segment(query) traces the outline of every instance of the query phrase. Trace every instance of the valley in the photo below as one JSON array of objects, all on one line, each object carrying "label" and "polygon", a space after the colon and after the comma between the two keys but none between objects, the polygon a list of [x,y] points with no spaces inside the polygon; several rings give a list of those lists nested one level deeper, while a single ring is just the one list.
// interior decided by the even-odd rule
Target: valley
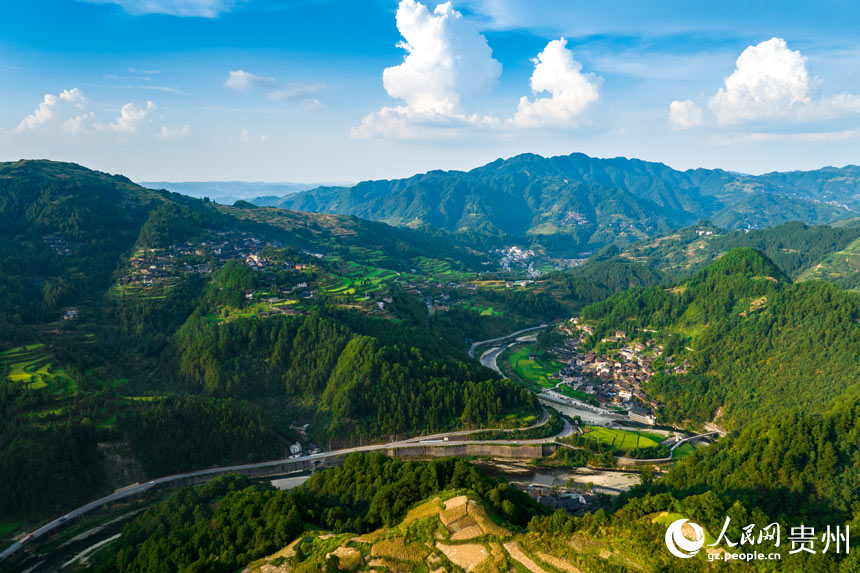
[{"label": "valley", "polygon": [[[361,494],[389,501],[346,503],[339,511],[312,490],[320,480],[365,462],[416,473],[458,457],[459,490],[509,533],[474,532],[467,540],[483,558],[551,570],[563,562],[596,565],[588,551],[561,551],[540,520],[553,518],[562,531],[584,529],[588,545],[596,542],[590,524],[601,511],[609,528],[624,538],[647,515],[680,511],[716,528],[697,508],[706,503],[770,516],[812,492],[819,504],[787,518],[815,520],[849,513],[854,494],[839,500],[837,482],[852,479],[850,432],[805,447],[822,453],[798,466],[777,434],[759,432],[782,420],[785,434],[829,435],[849,423],[855,386],[858,301],[851,289],[850,252],[860,233],[852,222],[829,226],[792,222],[760,229],[726,230],[706,221],[674,229],[688,220],[629,236],[610,227],[617,240],[589,244],[590,255],[505,233],[497,241],[440,229],[398,227],[348,216],[283,210],[241,202],[228,206],[135,186],[123,179],[48,161],[3,164],[0,209],[3,220],[0,319],[3,425],[2,568],[69,560],[99,541],[86,563],[105,571],[127,570],[123,555],[142,555],[150,513],[183,497],[228,486],[236,495],[285,495],[306,509],[281,526],[261,525],[261,544],[230,563],[234,570],[262,558],[290,564],[326,562],[334,550],[387,568],[411,560],[387,552],[400,534],[381,532],[435,495],[449,496],[443,483],[403,497],[374,484]],[[726,459],[783,467],[780,480],[751,477],[755,490],[736,492]],[[54,554],[56,546],[122,513],[138,511],[122,527],[101,529],[89,545]],[[432,561],[457,566],[454,539],[413,549]],[[311,472],[305,484],[272,494],[268,480]],[[335,548],[323,534],[295,538],[309,524],[346,542]],[[584,228],[586,217],[579,211],[563,220]],[[423,526],[447,537],[429,514]],[[340,485],[324,496],[351,496]],[[391,502],[386,517],[367,517]],[[189,515],[167,528],[191,526]],[[88,217],[90,227],[67,225]],[[499,499],[486,488],[506,488]],[[833,477],[819,478],[823,463]]]}]

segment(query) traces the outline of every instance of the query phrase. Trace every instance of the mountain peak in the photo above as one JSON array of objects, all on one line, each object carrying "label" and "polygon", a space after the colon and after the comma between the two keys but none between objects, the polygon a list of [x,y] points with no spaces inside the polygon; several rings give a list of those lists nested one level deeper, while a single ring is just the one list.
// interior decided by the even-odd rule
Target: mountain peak
[{"label": "mountain peak", "polygon": [[732,250],[712,263],[695,276],[690,283],[699,283],[708,282],[729,276],[741,276],[748,279],[761,278],[771,279],[780,282],[791,282],[790,278],[772,262],[770,258],[760,250],[748,247],[740,247]]}]

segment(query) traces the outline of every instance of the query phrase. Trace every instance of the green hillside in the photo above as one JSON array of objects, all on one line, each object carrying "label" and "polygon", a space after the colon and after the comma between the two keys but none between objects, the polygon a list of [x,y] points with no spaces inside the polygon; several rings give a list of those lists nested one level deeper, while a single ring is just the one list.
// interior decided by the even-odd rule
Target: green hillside
[{"label": "green hillside", "polygon": [[[0,514],[31,519],[64,510],[107,491],[147,477],[207,466],[287,456],[288,445],[300,439],[327,447],[463,427],[518,425],[538,412],[533,396],[467,358],[465,337],[488,337],[532,325],[535,293],[492,302],[495,311],[482,316],[485,294],[472,286],[488,256],[443,233],[397,228],[352,217],[298,212],[240,204],[228,206],[137,186],[123,177],[91,171],[76,165],[41,160],[0,164],[0,405]],[[305,437],[289,427],[296,419],[312,424]],[[431,318],[424,296],[437,297],[440,308]]]},{"label": "green hillside", "polygon": [[839,249],[827,255],[805,270],[798,276],[797,281],[816,280],[825,280],[833,283],[844,289],[857,290],[860,286],[860,238]]},{"label": "green hillside", "polygon": [[701,422],[714,419],[730,428],[739,428],[750,422],[800,408],[813,412],[826,412],[835,405],[857,398],[860,387],[857,383],[860,366],[855,349],[860,341],[860,297],[823,282],[792,283],[762,252],[744,248],[734,250],[674,288],[633,289],[586,308],[582,315],[596,325],[595,340],[618,328],[642,337],[657,337],[675,361],[689,360],[689,373],[676,375],[657,375],[649,382],[648,391],[666,405],[660,410],[664,421],[680,423],[686,420]]},{"label": "green hillside", "polygon": [[[834,253],[846,248],[860,236],[860,225],[854,224],[843,226],[811,226],[795,221],[767,228],[748,231],[735,231],[725,230],[704,221],[696,225],[679,230],[664,236],[644,240],[626,247],[621,253],[622,257],[648,266],[665,274],[679,278],[688,277],[732,249],[742,247],[750,247],[762,251],[788,275],[797,279],[814,265],[820,264]],[[818,278],[828,278],[825,273]]]},{"label": "green hillside", "polygon": [[[426,462],[404,462],[377,455],[353,454],[341,467],[319,472],[297,489],[286,492],[227,475],[201,488],[187,488],[152,506],[126,526],[121,538],[98,556],[96,571],[120,573],[143,570],[154,561],[167,571],[199,570],[214,571],[420,571],[553,572],[612,571],[654,573],[666,571],[714,571],[713,557],[754,551],[779,554],[779,559],[752,561],[735,559],[731,567],[740,571],[841,572],[857,570],[856,552],[831,552],[799,553],[782,536],[777,547],[770,541],[738,545],[743,527],[750,523],[755,533],[776,520],[786,530],[797,525],[846,525],[846,514],[826,505],[827,488],[846,478],[844,462],[796,463],[783,439],[802,439],[802,431],[816,431],[821,422],[801,423],[797,430],[780,423],[770,436],[743,434],[685,459],[664,478],[638,487],[601,509],[575,518],[561,510],[551,513],[515,488],[488,478],[466,461],[449,459]],[[663,542],[668,524],[683,517],[703,526],[706,543],[716,543],[726,516],[732,519],[724,534],[735,546],[722,539],[719,547],[704,547],[694,558],[682,560],[669,554]],[[755,489],[734,488],[741,471],[757,469],[749,478]],[[795,479],[811,479],[820,485],[818,490],[791,482]],[[814,470],[836,470],[826,478],[815,478]],[[809,442],[809,453],[825,451]],[[766,472],[775,472],[777,479],[765,480]],[[843,506],[857,498],[853,493]],[[808,504],[809,496],[820,502]]]}]

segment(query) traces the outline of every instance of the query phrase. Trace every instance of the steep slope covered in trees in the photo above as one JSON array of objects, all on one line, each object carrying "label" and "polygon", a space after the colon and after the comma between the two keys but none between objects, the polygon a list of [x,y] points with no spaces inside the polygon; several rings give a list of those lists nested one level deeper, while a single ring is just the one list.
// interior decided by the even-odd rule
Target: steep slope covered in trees
[{"label": "steep slope covered in trees", "polygon": [[656,336],[663,340],[676,361],[687,360],[691,366],[687,374],[658,374],[649,382],[648,390],[666,405],[661,412],[665,421],[709,421],[722,406],[721,422],[735,428],[756,419],[799,408],[822,413],[841,402],[858,398],[860,387],[856,382],[860,373],[860,359],[856,351],[860,342],[860,297],[823,282],[792,283],[763,253],[747,248],[735,249],[676,288],[633,289],[586,308],[582,315],[596,325],[595,340],[615,329],[635,332],[637,336]]}]

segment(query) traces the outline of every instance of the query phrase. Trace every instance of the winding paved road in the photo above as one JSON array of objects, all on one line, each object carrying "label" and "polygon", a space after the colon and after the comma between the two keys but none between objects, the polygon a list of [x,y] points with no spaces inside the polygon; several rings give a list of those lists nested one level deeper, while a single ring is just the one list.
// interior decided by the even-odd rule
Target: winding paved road
[{"label": "winding paved road", "polygon": [[540,324],[542,325],[528,328],[496,338],[474,342],[471,346],[468,353],[470,357],[474,357],[474,354],[477,347],[498,342],[504,341],[530,331],[539,330],[547,327],[547,324]]},{"label": "winding paved road", "polygon": [[[0,554],[0,561],[7,558],[29,542],[42,536],[61,526],[67,521],[110,503],[142,493],[154,487],[189,478],[219,475],[232,472],[276,466],[296,459],[296,457],[264,462],[212,468],[158,478],[143,484],[132,485],[93,501],[72,511],[67,514],[48,523],[26,536],[23,540],[14,543]],[[564,428],[557,434],[548,438],[516,440],[463,440],[451,442],[444,441],[445,438],[465,435],[485,430],[459,431],[418,437],[382,444],[362,446],[303,456],[299,460],[316,460],[345,455],[356,452],[368,452],[380,450],[413,447],[417,445],[435,447],[439,447],[480,444],[485,445],[522,445],[552,443],[558,438],[570,435],[573,431],[572,425],[564,418]],[[550,418],[548,413],[544,408],[544,415],[538,423],[523,429],[533,428],[546,424]],[[516,431],[521,430],[514,428],[501,431]]]}]

